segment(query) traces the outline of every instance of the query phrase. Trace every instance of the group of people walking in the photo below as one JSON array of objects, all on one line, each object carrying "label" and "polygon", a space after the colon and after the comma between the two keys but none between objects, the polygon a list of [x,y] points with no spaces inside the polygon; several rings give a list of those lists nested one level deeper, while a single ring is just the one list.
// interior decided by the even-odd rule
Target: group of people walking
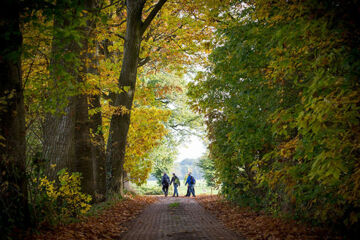
[{"label": "group of people walking", "polygon": [[[171,182],[169,176],[164,172],[161,183],[162,183],[162,189],[164,193],[165,197],[167,197],[168,193],[168,189],[171,184],[173,184],[174,188],[173,198],[174,196],[178,197],[179,196],[178,192],[178,188],[180,185],[180,181],[178,177],[177,177],[175,173],[173,173],[173,177],[171,178]],[[191,193],[195,198],[195,191],[194,187],[196,182],[195,178],[191,175],[191,171],[188,175],[187,179],[185,183],[185,187],[186,185],[188,186],[187,191],[186,197],[190,197]]]}]

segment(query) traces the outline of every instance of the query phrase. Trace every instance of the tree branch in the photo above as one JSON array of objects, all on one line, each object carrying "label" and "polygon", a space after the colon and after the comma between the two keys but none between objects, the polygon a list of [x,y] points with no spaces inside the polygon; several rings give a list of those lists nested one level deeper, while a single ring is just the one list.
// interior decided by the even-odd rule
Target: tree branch
[{"label": "tree branch", "polygon": [[150,61],[152,59],[148,56],[145,58],[139,59],[138,66],[139,67],[143,66],[144,65]]},{"label": "tree branch", "polygon": [[115,33],[116,36],[124,40],[125,42],[125,37],[122,35]]},{"label": "tree branch", "polygon": [[107,25],[110,27],[119,27],[123,24],[126,23],[126,19],[117,24]]},{"label": "tree branch", "polygon": [[100,10],[103,10],[110,7],[120,3],[123,2],[122,6],[125,6],[125,1],[121,0],[117,0],[119,1],[115,1],[109,4],[110,5],[102,6],[101,5]]},{"label": "tree branch", "polygon": [[145,20],[142,25],[141,34],[143,34],[152,21],[155,17],[162,7],[166,2],[168,0],[159,0],[158,2],[152,10],[148,16]]}]

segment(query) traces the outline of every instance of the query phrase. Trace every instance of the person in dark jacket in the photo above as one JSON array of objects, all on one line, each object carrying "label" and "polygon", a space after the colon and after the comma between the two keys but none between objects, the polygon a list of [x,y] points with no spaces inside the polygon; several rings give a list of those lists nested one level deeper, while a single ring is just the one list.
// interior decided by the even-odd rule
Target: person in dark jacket
[{"label": "person in dark jacket", "polygon": [[179,185],[180,187],[180,181],[178,177],[177,177],[175,173],[173,173],[173,176],[171,180],[170,185],[173,183],[174,187],[174,190],[173,197],[175,197],[175,194],[177,198],[179,196],[177,188],[178,188]]},{"label": "person in dark jacket", "polygon": [[[187,187],[187,192],[185,196],[186,197],[190,197],[189,184]],[[184,182],[186,182],[188,177],[188,175],[185,175]],[[189,173],[188,172],[188,174],[189,174]]]},{"label": "person in dark jacket", "polygon": [[194,186],[196,182],[195,178],[191,175],[191,171],[188,175],[188,177],[185,184],[186,186],[188,183],[188,190],[189,194],[188,192],[189,195],[185,195],[189,197],[190,197],[190,193],[191,195],[192,193],[193,197],[197,197],[195,195],[195,191]]},{"label": "person in dark jacket", "polygon": [[168,175],[167,175],[165,171],[163,177],[162,175],[162,180],[161,182],[163,187],[162,188],[162,189],[164,193],[165,197],[167,197],[168,193],[169,183],[170,185],[170,179]]}]

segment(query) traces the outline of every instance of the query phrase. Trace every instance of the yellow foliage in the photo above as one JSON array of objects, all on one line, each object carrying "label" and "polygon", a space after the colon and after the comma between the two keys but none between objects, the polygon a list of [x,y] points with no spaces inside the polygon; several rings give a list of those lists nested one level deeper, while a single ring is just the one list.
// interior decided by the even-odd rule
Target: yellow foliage
[{"label": "yellow foliage", "polygon": [[[63,169],[58,172],[58,178],[59,184],[56,184],[54,180],[50,181],[46,176],[39,179],[38,181],[38,188],[40,192],[43,191],[47,196],[49,201],[54,204],[55,207],[59,215],[66,217],[79,215],[79,213],[83,214],[89,211],[92,206],[88,203],[92,200],[91,196],[83,193],[81,191],[80,183],[81,177],[79,173],[70,173],[65,170],[67,169]],[[37,182],[35,179],[34,182]]]},{"label": "yellow foliage", "polygon": [[129,130],[128,137],[124,168],[129,174],[132,182],[139,184],[143,183],[148,177],[151,171],[152,164],[151,160],[147,158],[148,156],[155,147],[159,145],[161,140],[168,132],[163,123],[167,121],[171,113],[170,110],[159,109],[154,107],[148,108],[133,108],[132,113],[131,122]]},{"label": "yellow foliage", "polygon": [[283,158],[287,159],[291,159],[295,153],[296,148],[298,144],[298,136],[294,137],[296,138],[290,140],[290,141],[284,143],[280,146],[279,155]]}]

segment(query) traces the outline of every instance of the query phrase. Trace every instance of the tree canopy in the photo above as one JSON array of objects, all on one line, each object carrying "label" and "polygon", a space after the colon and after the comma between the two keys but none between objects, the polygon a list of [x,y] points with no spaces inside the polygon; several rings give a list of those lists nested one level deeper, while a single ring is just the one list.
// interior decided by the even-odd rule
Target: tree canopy
[{"label": "tree canopy", "polygon": [[359,60],[359,29],[354,26],[359,23],[356,19],[355,2],[319,1],[281,1],[273,2],[261,1],[234,1],[228,8],[229,15],[222,16],[207,70],[199,74],[195,82],[189,87],[194,109],[206,115],[210,145],[210,157],[214,163],[217,177],[221,184],[223,194],[231,199],[244,205],[260,207],[274,213],[288,213],[298,218],[320,223],[327,223],[354,229],[359,225],[359,212],[358,179],[359,169]]},{"label": "tree canopy", "polygon": [[223,196],[242,206],[248,206],[274,214],[344,230],[350,234],[358,233],[360,214],[359,111],[360,39],[358,1],[327,0],[323,1],[213,0],[133,0],[129,1],[101,0],[5,0],[0,16],[0,75],[2,79],[0,91],[0,149],[1,163],[0,186],[1,230],[5,235],[22,226],[38,226],[45,222],[55,222],[63,217],[75,217],[86,212],[93,203],[104,201],[113,194],[122,196],[127,182],[143,185],[151,174],[159,178],[161,172],[170,170],[176,157],[177,147],[187,136],[206,131],[209,142],[208,153],[199,162],[209,185],[219,187]]}]

